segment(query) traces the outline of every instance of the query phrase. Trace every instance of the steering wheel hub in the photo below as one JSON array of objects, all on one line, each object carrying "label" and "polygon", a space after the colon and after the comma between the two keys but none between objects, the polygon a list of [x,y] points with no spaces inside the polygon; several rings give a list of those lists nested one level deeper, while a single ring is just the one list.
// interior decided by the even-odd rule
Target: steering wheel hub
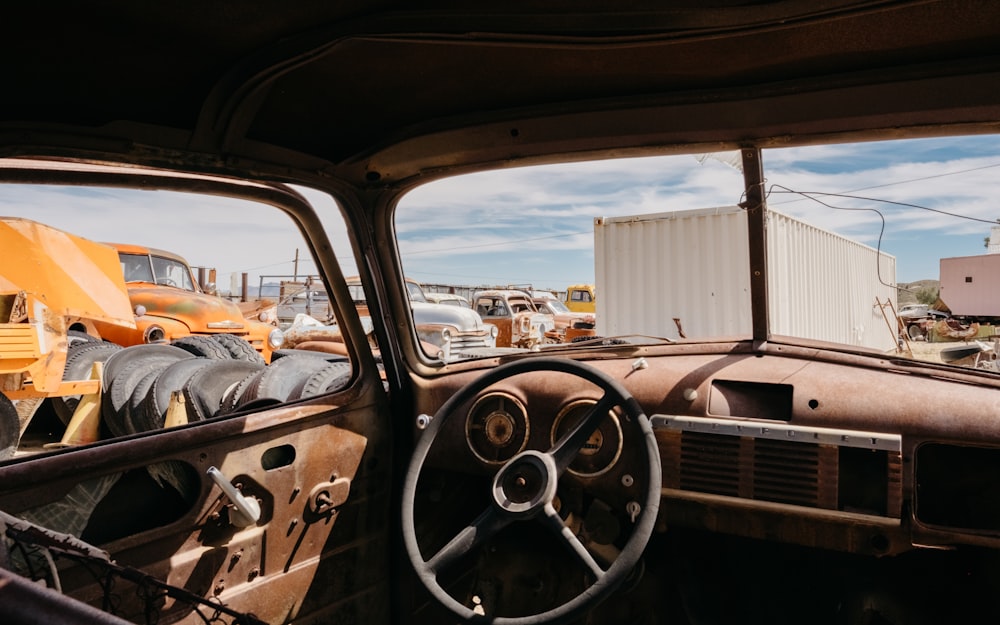
[{"label": "steering wheel hub", "polygon": [[529,449],[510,460],[495,476],[493,482],[493,495],[495,504],[506,513],[530,517],[542,510],[546,502],[551,501],[556,491],[558,482],[558,472],[551,456]]}]

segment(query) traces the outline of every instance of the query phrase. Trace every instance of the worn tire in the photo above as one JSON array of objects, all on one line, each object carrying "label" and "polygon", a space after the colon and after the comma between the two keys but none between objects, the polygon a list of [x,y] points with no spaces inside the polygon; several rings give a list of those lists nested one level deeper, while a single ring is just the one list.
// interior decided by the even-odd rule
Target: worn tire
[{"label": "worn tire", "polygon": [[136,420],[135,415],[141,414],[145,402],[156,380],[161,373],[161,369],[153,369],[138,381],[133,390],[127,403],[127,407],[124,411],[122,422],[123,429],[130,433],[134,433],[144,430],[137,429],[135,424]]},{"label": "worn tire", "polygon": [[241,402],[243,396],[246,390],[256,378],[263,374],[266,369],[262,367],[260,370],[250,373],[228,387],[223,398],[218,415],[231,413],[237,410]]},{"label": "worn tire", "polygon": [[172,340],[171,345],[181,348],[195,356],[220,360],[231,359],[231,355],[228,349],[209,336],[197,335],[192,335]]},{"label": "worn tire", "polygon": [[182,349],[168,345],[151,344],[129,347],[114,354],[106,363],[105,391],[102,398],[102,415],[104,423],[111,434],[115,436],[123,436],[131,433],[127,424],[129,420],[128,413],[133,394],[138,384],[152,372],[162,370],[170,364],[179,360],[196,358],[191,354]]},{"label": "worn tire", "polygon": [[172,393],[176,391],[182,391],[184,386],[194,373],[210,364],[213,360],[205,358],[195,358],[180,361],[170,364],[159,373],[143,399],[141,409],[130,415],[131,422],[137,432],[161,429],[164,424]]},{"label": "worn tire", "polygon": [[325,360],[308,356],[286,357],[270,365],[248,383],[239,400],[235,403],[234,408],[240,409],[257,400],[275,400],[279,403],[298,398],[292,395],[300,388],[306,378],[322,369],[328,364]]},{"label": "worn tire", "polygon": [[4,395],[0,393],[0,461],[13,457],[17,449],[20,437],[20,421],[15,407],[12,401]]},{"label": "worn tire", "polygon": [[207,366],[194,372],[186,381],[183,388],[188,407],[189,418],[202,420],[216,416],[223,408],[223,403],[229,393],[241,382],[264,370],[264,365],[246,361],[226,360],[224,361],[213,361]]},{"label": "worn tire", "polygon": [[108,358],[105,363],[104,374],[104,391],[108,389],[120,370],[139,359],[152,358],[160,356],[175,360],[184,357],[193,357],[190,353],[178,347],[163,343],[154,343],[129,346],[119,351]]},{"label": "worn tire", "polygon": [[[63,381],[88,379],[96,362],[104,362],[113,354],[123,349],[120,345],[94,339],[90,341],[80,341],[70,344],[62,378]],[[51,398],[51,405],[57,416],[64,425],[68,425],[77,407],[82,396],[77,394]]]},{"label": "worn tire", "polygon": [[72,347],[75,345],[82,343],[102,343],[101,339],[82,331],[76,330],[67,330],[67,337],[68,347]]},{"label": "worn tire", "polygon": [[238,336],[230,334],[216,334],[209,337],[215,341],[226,349],[232,358],[236,360],[244,360],[250,362],[258,362],[262,364],[265,362],[263,356],[254,349],[253,345],[246,340]]},{"label": "worn tire", "polygon": [[349,381],[351,376],[351,365],[347,363],[336,362],[327,364],[323,368],[308,376],[294,392],[294,398],[302,399],[315,396],[329,392],[333,392],[343,389]]}]

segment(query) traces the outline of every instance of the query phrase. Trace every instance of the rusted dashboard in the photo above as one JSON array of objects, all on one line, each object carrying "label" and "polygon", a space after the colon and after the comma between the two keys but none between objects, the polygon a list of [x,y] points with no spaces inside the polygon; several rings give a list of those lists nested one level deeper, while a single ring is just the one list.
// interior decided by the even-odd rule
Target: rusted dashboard
[{"label": "rusted dashboard", "polygon": [[[659,529],[676,526],[861,554],[886,555],[911,550],[916,545],[1000,545],[1000,486],[988,476],[1000,474],[1000,383],[993,379],[982,385],[981,374],[880,358],[810,350],[791,346],[752,354],[743,343],[707,348],[643,348],[584,361],[618,380],[637,400],[651,420],[659,448],[663,479]],[[524,448],[549,449],[578,414],[594,404],[601,392],[593,386],[560,373],[537,372],[503,380],[478,394],[449,417],[429,461],[442,469],[487,477]],[[627,519],[636,499],[636,477],[642,474],[638,433],[615,411],[611,411],[568,469],[567,481],[584,486],[619,516]],[[432,415],[441,402],[477,376],[474,371],[433,379],[418,399],[423,412]],[[981,384],[967,384],[970,374]]]}]

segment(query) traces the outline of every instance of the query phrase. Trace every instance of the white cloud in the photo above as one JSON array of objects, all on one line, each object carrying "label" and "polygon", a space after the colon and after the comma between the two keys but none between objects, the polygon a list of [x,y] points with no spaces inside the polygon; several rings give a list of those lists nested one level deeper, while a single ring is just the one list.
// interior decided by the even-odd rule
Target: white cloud
[{"label": "white cloud", "polygon": [[[414,190],[403,198],[396,222],[405,270],[423,280],[451,281],[460,284],[532,282],[558,288],[572,282],[593,282],[593,218],[736,205],[742,198],[742,176],[737,169],[719,159],[677,155],[506,169],[434,182]],[[766,151],[764,161],[771,208],[873,246],[878,244],[882,222],[874,212],[834,209],[782,190],[846,194],[912,204],[979,219],[975,222],[917,208],[862,199],[825,196],[819,199],[833,206],[878,209],[887,220],[881,246],[897,256],[901,281],[908,271],[933,272],[940,256],[980,254],[992,221],[1000,217],[997,188],[1000,169],[1000,142],[994,136],[852,145],[846,144]],[[253,285],[258,274],[291,274],[297,249],[300,274],[316,272],[303,239],[286,216],[273,209],[212,196],[80,188],[1,185],[0,215],[23,215],[91,239],[141,243],[178,252],[193,264],[218,267],[220,284],[227,285],[228,275],[249,271]],[[318,209],[346,274],[356,273],[342,219],[332,199],[322,192],[302,190]],[[946,243],[949,247],[938,252],[935,243]]]}]

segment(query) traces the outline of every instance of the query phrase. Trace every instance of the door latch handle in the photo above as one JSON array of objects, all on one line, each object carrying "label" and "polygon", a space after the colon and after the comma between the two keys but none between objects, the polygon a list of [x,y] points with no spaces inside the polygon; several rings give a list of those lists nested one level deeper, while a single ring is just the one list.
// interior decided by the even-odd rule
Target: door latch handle
[{"label": "door latch handle", "polygon": [[208,468],[207,473],[222,490],[232,503],[230,522],[236,527],[246,527],[256,524],[261,515],[260,505],[256,498],[244,496],[218,469],[213,466]]}]

